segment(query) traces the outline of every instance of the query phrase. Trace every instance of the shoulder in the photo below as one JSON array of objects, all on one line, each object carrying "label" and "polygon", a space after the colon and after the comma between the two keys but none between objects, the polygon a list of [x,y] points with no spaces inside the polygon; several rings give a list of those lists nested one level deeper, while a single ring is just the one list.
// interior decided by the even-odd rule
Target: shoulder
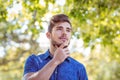
[{"label": "shoulder", "polygon": [[25,66],[35,65],[37,61],[37,56],[35,54],[31,54],[26,60],[25,62]]},{"label": "shoulder", "polygon": [[28,56],[26,60],[26,61],[31,60],[37,57],[36,56],[35,54],[32,54]]},{"label": "shoulder", "polygon": [[84,65],[80,62],[79,62],[76,60],[72,58],[71,57],[71,62],[74,66],[78,73],[78,76],[80,80],[88,80],[86,69]]},{"label": "shoulder", "polygon": [[80,62],[79,62],[76,60],[72,58],[71,59],[71,64],[75,66],[74,67],[78,72],[79,75],[84,76],[82,77],[86,79],[79,79],[82,80],[89,80],[87,78],[87,74],[85,66]]},{"label": "shoulder", "polygon": [[44,54],[40,54],[36,55],[37,54],[32,54],[26,59],[29,60],[33,60],[38,58],[44,56]]},{"label": "shoulder", "polygon": [[32,62],[36,63],[35,62],[38,64],[40,64],[38,63],[42,61],[42,56],[43,58],[44,54],[40,54],[36,55],[37,54],[32,54],[26,59],[26,63]]},{"label": "shoulder", "polygon": [[71,57],[70,56],[70,61],[72,65],[76,66],[78,68],[84,68],[84,65],[80,62],[79,62],[73,58]]},{"label": "shoulder", "polygon": [[26,61],[32,61],[36,58],[38,57],[34,54],[31,54],[27,59]]},{"label": "shoulder", "polygon": [[38,57],[34,54],[31,55],[26,59],[24,67],[24,75],[27,73],[32,72],[36,72],[38,69],[38,61],[36,60],[37,58]]}]

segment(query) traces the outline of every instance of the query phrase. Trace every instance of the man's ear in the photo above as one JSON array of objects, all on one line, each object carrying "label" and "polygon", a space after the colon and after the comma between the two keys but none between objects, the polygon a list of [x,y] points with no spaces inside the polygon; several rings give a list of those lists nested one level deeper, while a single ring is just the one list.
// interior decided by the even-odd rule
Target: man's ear
[{"label": "man's ear", "polygon": [[46,35],[49,40],[51,37],[51,33],[49,32],[47,32]]}]

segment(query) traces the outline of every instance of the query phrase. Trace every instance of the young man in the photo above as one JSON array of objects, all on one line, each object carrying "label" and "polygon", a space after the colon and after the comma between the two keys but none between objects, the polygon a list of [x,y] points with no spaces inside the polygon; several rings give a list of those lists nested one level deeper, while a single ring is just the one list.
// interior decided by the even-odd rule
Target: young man
[{"label": "young man", "polygon": [[56,15],[55,15],[51,18],[50,23],[48,27],[48,32],[46,34],[47,37],[50,41],[50,49],[43,54],[37,56],[33,54],[34,55],[29,56],[27,60],[26,61],[24,69],[24,75],[23,79],[26,80],[88,80],[87,74],[84,65],[80,63],[75,60],[69,56],[69,51],[68,46],[70,42],[71,37],[72,27],[71,23],[66,15],[62,14],[58,14]]}]

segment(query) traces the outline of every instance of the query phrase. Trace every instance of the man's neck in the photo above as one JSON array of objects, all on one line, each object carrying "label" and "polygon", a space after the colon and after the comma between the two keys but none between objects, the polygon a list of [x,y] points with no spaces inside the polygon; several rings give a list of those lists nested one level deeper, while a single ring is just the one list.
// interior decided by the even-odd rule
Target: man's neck
[{"label": "man's neck", "polygon": [[53,57],[54,55],[54,53],[56,49],[51,43],[50,48],[50,53]]}]

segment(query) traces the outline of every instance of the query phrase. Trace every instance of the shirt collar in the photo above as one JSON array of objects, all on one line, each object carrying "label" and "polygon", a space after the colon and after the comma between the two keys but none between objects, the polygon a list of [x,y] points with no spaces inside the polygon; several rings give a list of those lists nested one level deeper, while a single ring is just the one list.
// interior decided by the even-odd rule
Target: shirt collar
[{"label": "shirt collar", "polygon": [[[42,57],[42,59],[46,59],[51,58],[52,60],[52,55],[51,55],[49,50],[47,50]],[[71,58],[69,56],[66,60],[69,62],[70,62]]]},{"label": "shirt collar", "polygon": [[52,58],[51,54],[50,53],[48,49],[44,54],[43,53],[42,59]]}]

